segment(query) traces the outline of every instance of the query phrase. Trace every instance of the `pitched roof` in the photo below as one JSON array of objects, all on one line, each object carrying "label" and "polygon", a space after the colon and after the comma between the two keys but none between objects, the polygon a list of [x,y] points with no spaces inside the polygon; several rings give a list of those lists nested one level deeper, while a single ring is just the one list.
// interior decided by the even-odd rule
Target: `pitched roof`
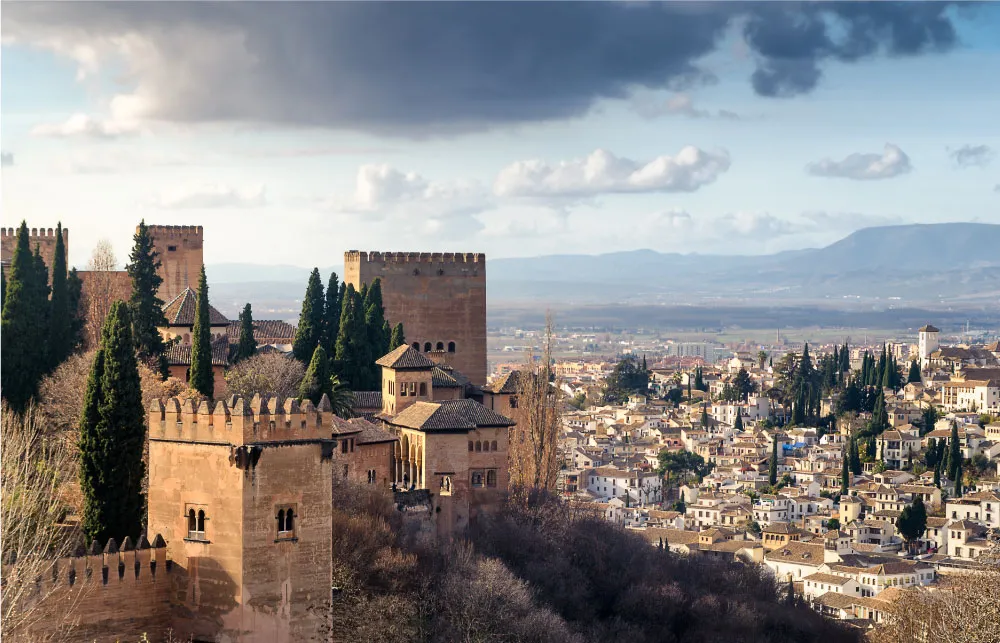
[{"label": "pitched roof", "polygon": [[918,332],[940,332],[939,329],[929,324],[926,325],[918,329]]},{"label": "pitched roof", "polygon": [[[174,344],[168,348],[165,354],[168,365],[190,365],[191,361],[192,345],[188,344],[186,345]],[[212,366],[227,366],[229,362],[230,344],[227,338],[215,339],[211,344],[212,352]]]},{"label": "pitched roof", "polygon": [[495,394],[513,394],[517,393],[521,378],[525,373],[519,370],[512,370],[496,379],[483,390]]},{"label": "pitched roof", "polygon": [[451,366],[440,364],[434,367],[432,371],[432,386],[436,388],[463,388],[469,384],[470,380],[462,374],[451,367]]},{"label": "pitched roof", "polygon": [[355,402],[354,407],[360,409],[382,409],[382,391],[355,391],[354,394]]},{"label": "pitched roof", "polygon": [[464,399],[435,402],[416,402],[395,416],[390,420],[392,424],[425,431],[432,430],[470,430],[482,427],[507,427],[515,425],[513,421],[473,400]]},{"label": "pitched roof", "polygon": [[847,577],[817,572],[803,578],[803,580],[826,583],[836,585],[843,585],[854,579]]},{"label": "pitched roof", "polygon": [[824,563],[824,545],[821,543],[813,544],[793,541],[788,543],[781,548],[765,553],[765,559],[777,562],[783,562],[817,567]]},{"label": "pitched roof", "polygon": [[357,444],[371,444],[396,441],[398,438],[389,432],[382,429],[373,423],[361,418],[353,418],[348,421],[349,424],[358,426],[361,430],[360,435],[355,439]]},{"label": "pitched roof", "polygon": [[[169,326],[193,326],[195,319],[195,313],[197,298],[196,294],[191,288],[187,288],[162,307]],[[209,304],[209,318],[211,326],[230,325],[230,320]]]},{"label": "pitched roof", "polygon": [[[293,343],[296,327],[282,320],[253,320],[252,325],[255,339],[260,343]],[[241,333],[241,323],[238,319],[229,322],[226,332],[232,342],[238,343]]]},{"label": "pitched roof", "polygon": [[410,346],[405,344],[398,347],[389,353],[376,360],[377,365],[395,370],[408,369],[420,370],[433,368],[436,364],[420,352],[415,350]]}]

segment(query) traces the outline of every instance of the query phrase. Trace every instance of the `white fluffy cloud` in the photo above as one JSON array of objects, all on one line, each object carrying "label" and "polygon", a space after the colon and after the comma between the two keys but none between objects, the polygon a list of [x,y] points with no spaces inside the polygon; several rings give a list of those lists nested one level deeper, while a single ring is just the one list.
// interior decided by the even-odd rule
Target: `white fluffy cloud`
[{"label": "white fluffy cloud", "polygon": [[901,148],[891,143],[886,143],[882,153],[853,153],[841,160],[826,159],[807,165],[807,172],[815,176],[843,178],[858,180],[875,180],[892,178],[909,172],[913,169],[909,158]]},{"label": "white fluffy cloud", "polygon": [[75,137],[105,140],[138,134],[138,128],[134,122],[112,119],[98,119],[78,112],[62,122],[40,124],[32,129],[32,134],[37,136],[63,138]]},{"label": "white fluffy cloud", "polygon": [[551,165],[541,160],[518,161],[501,170],[494,183],[494,193],[501,197],[558,197],[579,198],[614,193],[691,192],[713,182],[730,167],[730,157],[726,151],[705,151],[693,146],[685,146],[674,156],[661,156],[646,162],[617,157],[604,149],[596,150],[588,156]]},{"label": "white fluffy cloud", "polygon": [[244,190],[240,190],[228,185],[212,183],[182,186],[159,195],[153,201],[154,206],[166,209],[203,209],[260,207],[266,204],[265,189],[263,185]]},{"label": "white fluffy cloud", "polygon": [[989,165],[996,156],[995,152],[989,145],[969,145],[967,144],[957,149],[949,150],[949,154],[957,166],[962,168],[977,167],[985,167]]}]

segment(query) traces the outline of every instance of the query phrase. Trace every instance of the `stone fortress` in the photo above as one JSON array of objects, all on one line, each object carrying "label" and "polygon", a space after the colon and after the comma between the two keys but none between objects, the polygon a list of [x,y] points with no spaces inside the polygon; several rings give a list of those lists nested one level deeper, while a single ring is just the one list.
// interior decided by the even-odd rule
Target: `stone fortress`
[{"label": "stone fortress", "polygon": [[[216,400],[155,400],[148,409],[149,477],[147,535],[139,542],[92,544],[92,550],[60,562],[48,584],[57,588],[55,605],[68,606],[77,628],[56,637],[66,641],[135,640],[145,632],[156,640],[170,628],[181,641],[325,641],[332,608],[332,545],[333,487],[341,480],[381,487],[392,493],[406,523],[425,538],[444,544],[500,504],[508,486],[508,436],[515,423],[500,412],[510,409],[515,390],[509,386],[486,387],[486,294],[484,254],[347,252],[345,281],[356,286],[381,278],[387,319],[403,323],[409,343],[376,360],[382,371],[381,390],[357,393],[356,417],[347,421],[334,415],[325,396],[318,405],[293,399],[226,397],[218,392]],[[160,294],[174,320],[161,332],[184,340],[184,303],[196,285],[204,255],[201,226],[150,226],[164,279]],[[213,346],[236,342],[222,319],[213,329]],[[45,619],[36,624],[35,634],[55,635],[52,624],[66,619]],[[254,325],[268,335],[281,322],[262,319]],[[123,596],[142,607],[121,614]],[[52,236],[32,235],[32,245]],[[9,261],[7,235],[3,259]]]}]

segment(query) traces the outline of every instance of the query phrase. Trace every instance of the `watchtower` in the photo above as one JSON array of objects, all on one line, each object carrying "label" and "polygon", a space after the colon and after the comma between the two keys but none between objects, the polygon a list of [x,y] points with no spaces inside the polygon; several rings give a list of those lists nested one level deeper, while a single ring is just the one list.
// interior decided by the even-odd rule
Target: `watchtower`
[{"label": "watchtower", "polygon": [[376,364],[381,366],[383,413],[391,415],[401,412],[416,401],[433,401],[433,373],[434,362],[408,345],[403,345],[377,360]]},{"label": "watchtower", "polygon": [[168,556],[177,566],[181,584],[172,613],[174,631],[182,640],[281,641],[319,640],[328,626],[332,572],[332,480],[343,469],[346,477],[346,453],[353,450],[353,438],[342,437],[343,422],[335,423],[328,398],[318,404],[256,396],[250,401],[235,396],[210,408],[209,401],[154,401],[149,408],[149,467],[148,532],[162,533],[167,542]]},{"label": "watchtower", "polygon": [[469,378],[474,385],[485,385],[487,372],[486,316],[486,257],[480,253],[392,253],[348,251],[345,255],[345,270],[344,281],[357,289],[380,278],[386,316],[392,325],[402,322],[407,340],[415,349],[438,361],[444,361]]},{"label": "watchtower", "polygon": [[202,226],[149,225],[148,230],[161,265],[159,273],[163,280],[157,296],[165,302],[169,302],[187,288],[196,289],[203,262],[203,247],[204,243]]},{"label": "watchtower", "polygon": [[929,324],[918,329],[918,349],[921,369],[926,369],[929,364],[929,358],[931,354],[939,348],[938,338],[940,330]]},{"label": "watchtower", "polygon": [[[29,233],[29,246],[32,251],[37,247],[48,269],[50,284],[52,273],[57,235],[53,228],[30,228]],[[5,276],[17,245],[17,238],[18,228],[1,228],[0,233],[0,258]],[[69,252],[69,231],[67,227],[62,230],[64,244],[66,249],[67,257]]]}]

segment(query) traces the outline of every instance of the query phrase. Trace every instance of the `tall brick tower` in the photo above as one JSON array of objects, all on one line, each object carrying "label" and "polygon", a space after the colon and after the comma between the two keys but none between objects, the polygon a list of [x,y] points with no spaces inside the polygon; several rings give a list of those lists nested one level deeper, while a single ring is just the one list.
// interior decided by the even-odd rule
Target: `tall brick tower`
[{"label": "tall brick tower", "polygon": [[[37,246],[48,268],[50,282],[52,274],[56,241],[56,234],[53,228],[30,228],[29,233],[29,246],[33,252]],[[0,260],[2,260],[3,271],[5,275],[17,244],[17,228],[1,228],[0,233]],[[69,252],[69,229],[65,227],[62,231],[67,257]]]},{"label": "tall brick tower", "polygon": [[391,253],[348,251],[345,255],[345,282],[357,288],[377,278],[381,280],[386,317],[392,325],[402,322],[408,344],[437,362],[449,364],[469,378],[474,385],[485,385],[487,373],[486,313],[486,257],[480,253]]},{"label": "tall brick tower", "polygon": [[173,632],[183,640],[284,643],[324,640],[329,626],[332,570],[332,488],[334,476],[347,477],[354,439],[341,437],[328,400],[324,396],[319,405],[257,396],[251,401],[235,397],[211,407],[207,401],[154,400],[149,409],[149,462],[148,533],[162,533],[167,541],[167,555],[178,575],[172,614]]},{"label": "tall brick tower", "polygon": [[169,302],[186,288],[196,289],[201,268],[203,264],[203,226],[185,226],[149,225],[148,229],[161,264],[160,275],[164,280],[158,292],[159,298],[165,302]]}]

